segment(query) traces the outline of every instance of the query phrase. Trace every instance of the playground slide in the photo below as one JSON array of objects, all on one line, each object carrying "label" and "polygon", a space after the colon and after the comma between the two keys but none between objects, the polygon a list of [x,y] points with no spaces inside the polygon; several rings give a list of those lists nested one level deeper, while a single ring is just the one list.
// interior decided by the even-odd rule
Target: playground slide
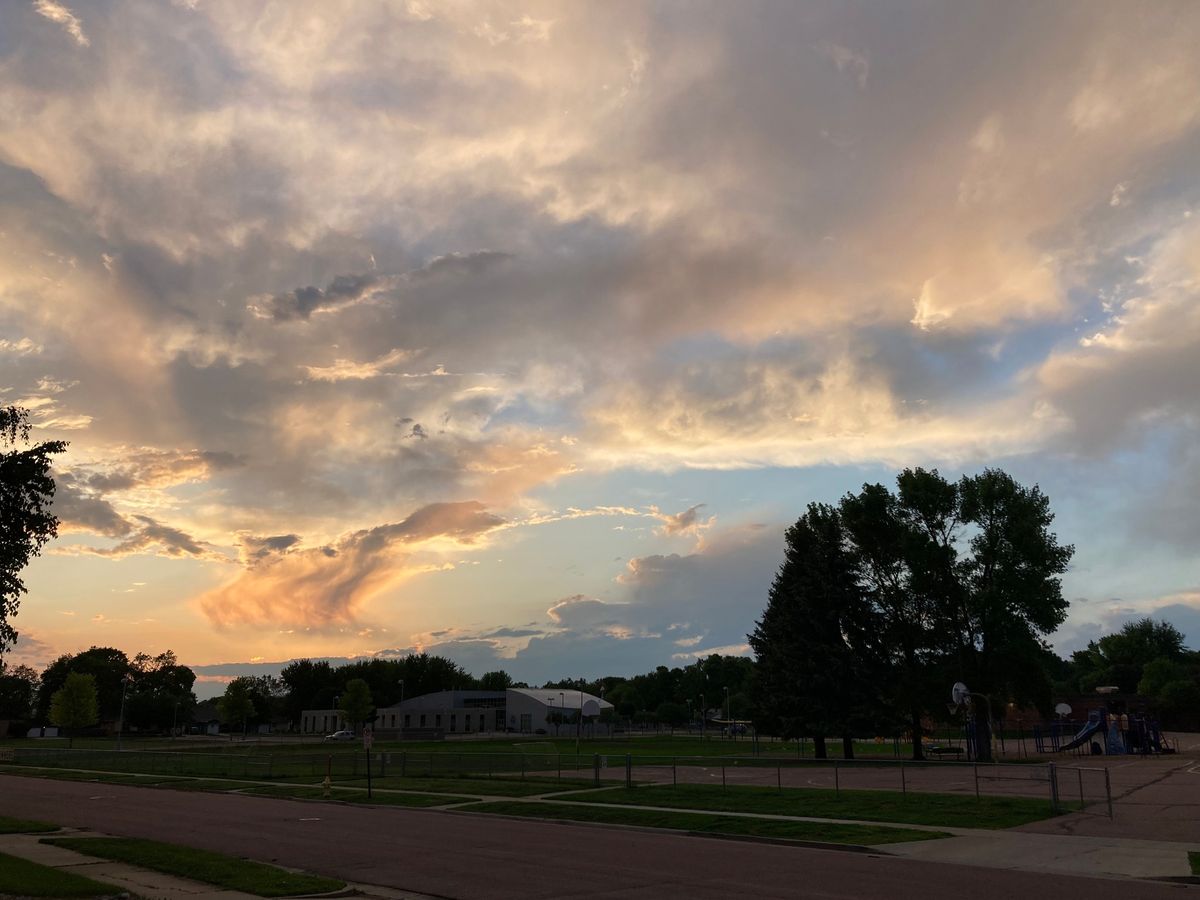
[{"label": "playground slide", "polygon": [[1103,739],[1104,729],[1103,720],[1089,721],[1083,729],[1075,735],[1073,739],[1059,748],[1059,752],[1069,751],[1078,747],[1086,743],[1093,735],[1100,734]]}]

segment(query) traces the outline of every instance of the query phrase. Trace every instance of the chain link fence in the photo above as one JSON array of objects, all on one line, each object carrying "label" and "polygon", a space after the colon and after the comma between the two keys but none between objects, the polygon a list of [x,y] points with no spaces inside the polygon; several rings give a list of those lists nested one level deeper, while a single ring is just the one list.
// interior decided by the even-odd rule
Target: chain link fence
[{"label": "chain link fence", "polygon": [[[824,760],[758,756],[666,756],[635,754],[565,754],[534,744],[515,752],[373,751],[370,766],[377,778],[472,779],[485,778],[600,786],[649,784],[700,784],[730,787],[816,788],[835,791],[870,790],[1003,797],[1044,798],[1055,812],[1075,811],[1112,817],[1111,786],[1106,768],[1065,767],[1054,764],[969,763],[956,761]],[[12,762],[17,765],[114,773],[275,781],[361,778],[367,776],[367,752],[281,753],[237,753],[21,748],[12,750]]]}]

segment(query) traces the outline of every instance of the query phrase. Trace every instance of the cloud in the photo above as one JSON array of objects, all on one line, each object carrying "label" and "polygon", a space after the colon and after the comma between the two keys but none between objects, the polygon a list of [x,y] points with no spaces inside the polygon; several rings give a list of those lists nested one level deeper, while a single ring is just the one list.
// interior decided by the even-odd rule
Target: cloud
[{"label": "cloud", "polygon": [[308,320],[313,313],[342,307],[366,299],[381,283],[374,275],[338,275],[323,289],[313,286],[298,288],[286,294],[276,295],[268,298],[260,305],[252,304],[251,309],[260,315],[279,321]]},{"label": "cloud", "polygon": [[83,30],[80,20],[75,16],[69,8],[55,0],[35,0],[34,8],[39,14],[56,23],[62,25],[65,31],[81,46],[89,46],[90,42]]},{"label": "cloud", "polygon": [[662,535],[669,536],[690,534],[697,535],[703,530],[712,526],[716,520],[716,516],[703,520],[699,518],[698,512],[706,504],[698,504],[676,514],[661,513],[655,508],[650,509],[653,516],[664,523],[656,532]]},{"label": "cloud", "polygon": [[363,607],[380,592],[417,573],[440,567],[438,563],[414,561],[415,550],[471,545],[505,524],[504,520],[488,512],[479,502],[433,503],[416,510],[401,522],[357,531],[325,546],[250,557],[255,564],[224,585],[201,596],[197,605],[213,624],[223,629],[235,626],[293,626],[322,629],[355,622]]},{"label": "cloud", "polygon": [[379,376],[395,365],[411,358],[414,353],[404,350],[394,349],[372,361],[360,363],[344,359],[336,359],[332,365],[325,367],[305,366],[304,370],[309,378],[318,381],[337,382],[347,380],[362,380]]},{"label": "cloud", "polygon": [[179,558],[186,557],[226,561],[226,557],[218,553],[205,543],[180,529],[164,524],[144,515],[135,515],[124,521],[133,533],[112,547],[94,547],[76,544],[56,548],[55,553],[61,555],[90,555],[118,559],[133,555],[153,552],[157,555]]},{"label": "cloud", "polygon": [[6,353],[21,356],[41,353],[43,349],[40,345],[36,343],[27,337],[24,337],[16,340],[0,339],[0,353]]},{"label": "cloud", "polygon": [[240,539],[240,559],[243,565],[249,567],[256,565],[272,557],[290,552],[301,542],[301,538],[295,534],[286,534],[262,537],[250,535],[242,535]]}]

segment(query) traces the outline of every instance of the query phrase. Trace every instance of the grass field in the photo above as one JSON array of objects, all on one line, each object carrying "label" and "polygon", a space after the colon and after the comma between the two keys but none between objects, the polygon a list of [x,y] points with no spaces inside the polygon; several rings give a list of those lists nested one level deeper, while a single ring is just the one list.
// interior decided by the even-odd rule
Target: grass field
[{"label": "grass field", "polygon": [[[665,785],[613,789],[590,792],[585,795],[588,802],[708,810],[864,820],[949,827],[1005,828],[1053,817],[1053,813],[1045,801],[1016,797],[983,797],[943,794],[911,793],[904,795],[894,791],[829,790],[786,787],[782,792],[770,787],[742,786],[723,788],[713,785]],[[569,792],[558,799],[571,799]]]},{"label": "grass field", "polygon": [[0,815],[0,834],[41,833],[57,831],[59,826],[46,823],[12,818]]},{"label": "grass field", "polygon": [[488,802],[461,807],[463,811],[586,823],[602,823],[671,829],[704,834],[760,837],[791,840],[860,845],[865,846],[906,841],[928,840],[948,837],[948,833],[868,825],[850,825],[751,819],[687,812],[666,812],[657,810],[629,809],[502,801]]},{"label": "grass field", "polygon": [[38,864],[16,857],[0,853],[0,897],[96,898],[117,896],[123,892],[121,888],[106,884],[63,870]]},{"label": "grass field", "polygon": [[192,848],[138,839],[91,837],[87,838],[47,838],[43,842],[92,856],[126,863],[218,886],[229,890],[240,891],[266,897],[282,897],[334,891],[345,887],[343,882],[314,875],[293,873],[273,866]]}]

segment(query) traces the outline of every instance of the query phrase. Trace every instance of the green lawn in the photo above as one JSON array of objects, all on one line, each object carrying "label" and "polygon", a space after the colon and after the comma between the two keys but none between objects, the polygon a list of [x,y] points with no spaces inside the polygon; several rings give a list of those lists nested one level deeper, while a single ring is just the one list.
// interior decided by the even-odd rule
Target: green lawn
[{"label": "green lawn", "polygon": [[21,858],[0,853],[0,897],[30,897],[81,898],[114,897],[124,892],[121,888],[101,883],[67,871],[34,863]]},{"label": "green lawn", "polygon": [[531,802],[498,801],[475,804],[459,808],[464,811],[578,822],[615,824],[672,829],[706,834],[763,837],[782,839],[868,846],[878,844],[934,839],[949,837],[948,833],[868,825],[850,825],[740,818],[699,813],[595,807]]},{"label": "green lawn", "polygon": [[1188,853],[1189,862],[1193,876],[1200,876],[1200,852],[1193,851]]},{"label": "green lawn", "polygon": [[90,838],[46,838],[43,842],[92,856],[126,863],[218,886],[225,889],[244,892],[266,897],[281,897],[335,891],[344,887],[344,882],[313,875],[292,873],[277,867],[202,850],[139,839],[94,837]]},{"label": "green lawn", "polygon": [[[771,787],[743,786],[724,788],[712,785],[654,786],[619,788],[585,794],[587,802],[739,812],[866,820],[949,827],[1006,828],[1054,816],[1046,801],[1015,797],[984,797],[978,800],[972,796],[886,791],[842,790],[840,794],[824,789],[785,788],[782,793]],[[570,799],[572,794],[564,794],[560,799]]]},{"label": "green lawn", "polygon": [[60,826],[39,822],[12,818],[0,815],[0,834],[27,833],[40,833],[57,831]]}]

